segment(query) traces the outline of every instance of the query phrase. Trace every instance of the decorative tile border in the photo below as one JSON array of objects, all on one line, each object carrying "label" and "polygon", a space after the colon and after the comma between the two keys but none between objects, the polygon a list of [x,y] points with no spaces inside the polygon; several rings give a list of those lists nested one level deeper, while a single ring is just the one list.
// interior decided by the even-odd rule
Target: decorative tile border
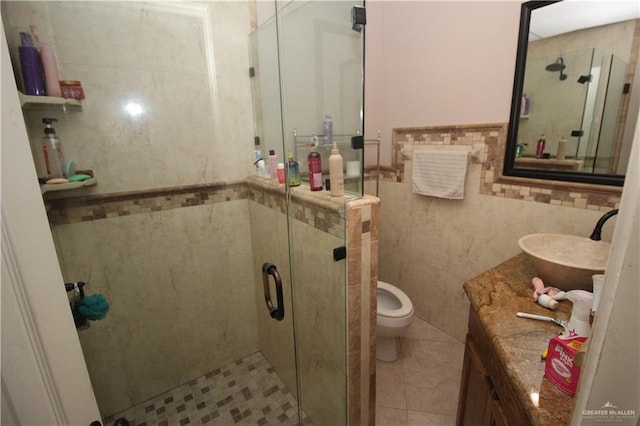
[{"label": "decorative tile border", "polygon": [[376,340],[377,306],[378,256],[378,214],[380,202],[378,198],[366,195],[361,198],[347,202],[347,311],[348,333],[347,339],[348,383],[348,425],[375,425],[376,373]]},{"label": "decorative tile border", "polygon": [[212,204],[245,199],[247,198],[247,189],[244,181],[237,181],[208,184],[156,189],[152,190],[70,197],[60,198],[46,197],[45,201],[48,206],[49,218],[52,225],[58,225],[105,219],[153,212],[207,204]]},{"label": "decorative tile border", "polygon": [[[286,207],[284,186],[262,179],[250,177],[242,181],[226,182],[120,193],[65,197],[55,196],[46,198],[49,214],[49,219],[52,225],[57,225],[99,220],[152,212],[246,199],[252,200],[286,214]],[[306,187],[292,189],[292,197],[296,202],[291,205],[292,217],[339,238],[345,238],[344,199],[331,197],[327,194],[313,194]]]},{"label": "decorative tile border", "polygon": [[[290,194],[293,201],[290,205],[290,213],[293,218],[339,238],[345,239],[345,199],[341,197],[332,197],[325,192],[313,193],[305,186],[291,188]],[[250,176],[247,180],[249,200],[254,201],[265,206],[276,210],[287,215],[286,205],[285,187],[268,180]]]},{"label": "decorative tile border", "polygon": [[381,177],[383,181],[404,182],[404,159],[401,149],[413,145],[470,145],[480,143],[484,144],[484,151],[479,190],[481,194],[513,199],[518,199],[555,205],[593,210],[606,211],[618,207],[621,195],[621,188],[577,183],[502,176],[503,156],[506,146],[507,123],[481,124],[423,127],[399,128],[393,130],[393,155],[391,167],[381,167]]}]

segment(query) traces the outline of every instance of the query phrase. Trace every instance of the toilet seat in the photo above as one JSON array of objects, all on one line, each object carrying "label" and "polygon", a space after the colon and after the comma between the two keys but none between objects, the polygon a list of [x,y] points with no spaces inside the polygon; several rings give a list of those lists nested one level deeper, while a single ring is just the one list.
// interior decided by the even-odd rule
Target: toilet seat
[{"label": "toilet seat", "polygon": [[384,298],[384,295],[378,295],[377,315],[392,318],[400,318],[410,316],[413,312],[413,308],[412,303],[407,295],[397,287],[382,281],[378,281],[378,292],[388,293],[388,296],[396,299],[395,301],[399,303],[400,307],[396,309],[384,306],[380,299]]}]

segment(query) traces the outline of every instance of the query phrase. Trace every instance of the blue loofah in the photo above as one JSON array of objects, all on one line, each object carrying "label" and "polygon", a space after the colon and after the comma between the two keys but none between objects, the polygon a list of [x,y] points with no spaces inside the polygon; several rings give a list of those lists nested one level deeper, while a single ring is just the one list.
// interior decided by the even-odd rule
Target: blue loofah
[{"label": "blue loofah", "polygon": [[109,309],[109,304],[107,300],[103,295],[99,294],[94,294],[96,295],[87,296],[82,299],[78,308],[80,313],[86,318],[90,320],[99,320],[105,318],[107,313]]}]

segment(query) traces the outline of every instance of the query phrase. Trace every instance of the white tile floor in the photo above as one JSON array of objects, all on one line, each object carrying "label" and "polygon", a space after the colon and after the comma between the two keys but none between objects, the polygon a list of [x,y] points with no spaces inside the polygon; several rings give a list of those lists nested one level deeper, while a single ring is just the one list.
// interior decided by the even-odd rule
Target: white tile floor
[{"label": "white tile floor", "polygon": [[395,362],[377,361],[376,418],[376,426],[447,426],[455,424],[459,388],[464,351],[464,344],[422,320],[415,318],[405,335],[400,338],[399,357]]}]

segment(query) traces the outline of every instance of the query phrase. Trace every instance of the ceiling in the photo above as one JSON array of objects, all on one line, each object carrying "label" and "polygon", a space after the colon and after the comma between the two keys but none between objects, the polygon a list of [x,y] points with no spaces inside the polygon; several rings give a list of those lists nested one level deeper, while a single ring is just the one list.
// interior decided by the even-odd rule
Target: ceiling
[{"label": "ceiling", "polygon": [[640,18],[640,1],[614,1],[574,0],[566,0],[533,10],[531,17],[529,41],[541,39],[581,29],[593,27]]}]

